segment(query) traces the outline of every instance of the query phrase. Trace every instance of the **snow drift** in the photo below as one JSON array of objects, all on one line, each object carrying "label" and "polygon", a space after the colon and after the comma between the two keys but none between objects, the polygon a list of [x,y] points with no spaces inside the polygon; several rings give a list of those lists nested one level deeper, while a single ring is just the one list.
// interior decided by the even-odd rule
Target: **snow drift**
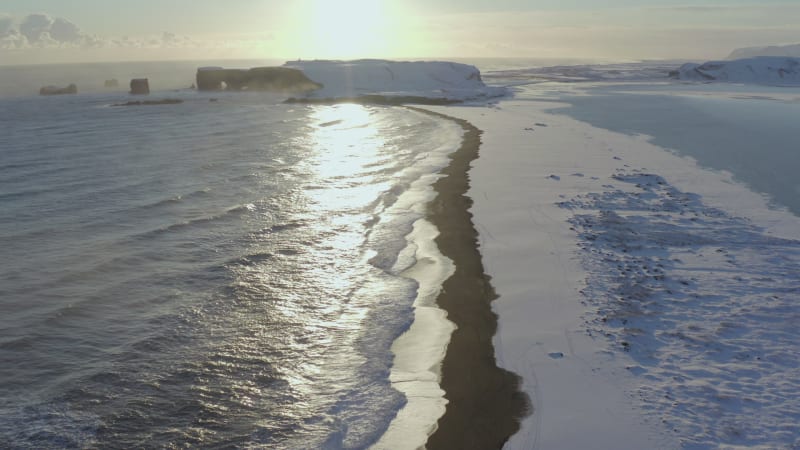
[{"label": "snow drift", "polygon": [[800,85],[800,58],[780,57],[758,57],[729,61],[712,61],[701,64],[689,63],[685,64],[678,69],[677,77],[682,80],[701,81],[713,81],[772,85]]},{"label": "snow drift", "polygon": [[480,72],[475,66],[451,62],[431,61],[402,62],[383,60],[333,61],[317,60],[313,61],[294,61],[285,63],[284,67],[299,69],[312,80],[324,86],[306,95],[309,99],[343,99],[367,97],[399,98],[455,101],[476,100],[502,96],[506,93],[505,88],[485,86],[481,78]]}]

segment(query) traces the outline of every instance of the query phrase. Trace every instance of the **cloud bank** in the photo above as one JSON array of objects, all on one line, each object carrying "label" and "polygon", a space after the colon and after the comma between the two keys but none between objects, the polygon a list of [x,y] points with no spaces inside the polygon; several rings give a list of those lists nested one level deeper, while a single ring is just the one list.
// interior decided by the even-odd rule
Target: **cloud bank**
[{"label": "cloud bank", "polygon": [[18,21],[8,15],[0,15],[0,49],[16,49],[62,47],[90,47],[98,45],[99,38],[82,32],[77,25],[63,18],[53,18],[45,14],[30,14]]},{"label": "cloud bank", "polygon": [[197,43],[187,36],[181,36],[168,32],[155,36],[131,38],[127,37],[114,38],[98,36],[84,32],[78,25],[66,19],[59,17],[52,17],[48,14],[36,13],[25,16],[19,20],[7,14],[0,14],[0,49],[7,50],[45,49],[112,48],[181,48],[193,46]]}]

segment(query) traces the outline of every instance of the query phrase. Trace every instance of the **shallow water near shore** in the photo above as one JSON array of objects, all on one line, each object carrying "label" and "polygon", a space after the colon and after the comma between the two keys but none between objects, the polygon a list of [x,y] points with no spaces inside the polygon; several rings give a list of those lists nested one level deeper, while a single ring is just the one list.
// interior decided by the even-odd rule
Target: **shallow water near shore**
[{"label": "shallow water near shore", "polygon": [[263,445],[277,448],[364,447],[376,442],[405,400],[390,384],[391,344],[412,322],[416,283],[401,273],[414,263],[413,255],[401,254],[414,223],[423,216],[426,194],[413,186],[422,178],[438,172],[461,141],[459,125],[406,109],[356,105],[286,105],[268,94],[216,94],[212,97],[181,90],[162,94],[184,100],[182,104],[121,108],[108,107],[126,97],[111,93],[45,98],[25,96],[1,100],[0,120],[11,132],[0,135],[0,244],[6,257],[0,263],[0,393],[0,447],[112,447],[180,445]]},{"label": "shallow water near shore", "polygon": [[703,167],[730,172],[735,179],[768,196],[776,206],[788,208],[793,214],[800,216],[800,186],[797,175],[800,171],[800,155],[797,151],[796,119],[800,114],[800,104],[793,89],[758,86],[725,86],[699,89],[680,85],[657,87],[621,86],[589,88],[590,95],[566,96],[562,99],[571,107],[554,109],[554,113],[565,114],[598,127],[631,134],[647,135],[654,144],[695,159]]}]

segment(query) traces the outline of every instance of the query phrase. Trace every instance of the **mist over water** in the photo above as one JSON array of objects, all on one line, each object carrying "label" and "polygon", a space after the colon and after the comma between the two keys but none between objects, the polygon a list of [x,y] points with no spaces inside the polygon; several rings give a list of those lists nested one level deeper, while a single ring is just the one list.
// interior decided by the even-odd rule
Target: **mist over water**
[{"label": "mist over water", "polygon": [[284,105],[280,96],[251,93],[205,95],[184,91],[155,93],[152,97],[183,98],[184,104],[143,107],[110,107],[127,96],[103,92],[61,97],[17,96],[0,100],[0,212],[0,433],[0,447],[129,447],[260,445],[277,448],[362,447],[377,439],[405,400],[388,383],[391,343],[411,322],[416,283],[398,276],[397,255],[406,245],[405,236],[420,213],[397,198],[416,195],[410,187],[415,180],[440,168],[461,137],[458,125],[400,108]]}]

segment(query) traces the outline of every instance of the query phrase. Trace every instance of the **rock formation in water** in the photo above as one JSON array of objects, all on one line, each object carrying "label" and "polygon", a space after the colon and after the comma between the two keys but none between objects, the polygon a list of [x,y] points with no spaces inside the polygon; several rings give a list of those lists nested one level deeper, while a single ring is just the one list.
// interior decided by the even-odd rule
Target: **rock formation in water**
[{"label": "rock formation in water", "polygon": [[73,94],[77,94],[77,87],[75,84],[71,84],[65,87],[47,86],[40,88],[39,95],[56,95]]},{"label": "rock formation in water", "polygon": [[130,83],[130,94],[137,95],[147,95],[150,93],[149,84],[149,80],[146,78],[141,78],[137,79],[132,79]]},{"label": "rock formation in water", "polygon": [[104,85],[105,88],[115,88],[119,86],[119,81],[115,78],[113,79],[111,79],[105,80]]},{"label": "rock formation in water", "polygon": [[197,70],[197,89],[201,91],[239,90],[251,90],[285,92],[298,92],[309,91],[321,88],[323,86],[308,78],[302,71],[296,69],[281,67],[264,67],[248,69],[226,69],[218,67],[204,67]]},{"label": "rock formation in water", "polygon": [[184,101],[180,99],[162,99],[160,100],[131,101],[123,103],[119,103],[111,105],[115,107],[128,106],[143,106],[166,105],[182,104]]}]

